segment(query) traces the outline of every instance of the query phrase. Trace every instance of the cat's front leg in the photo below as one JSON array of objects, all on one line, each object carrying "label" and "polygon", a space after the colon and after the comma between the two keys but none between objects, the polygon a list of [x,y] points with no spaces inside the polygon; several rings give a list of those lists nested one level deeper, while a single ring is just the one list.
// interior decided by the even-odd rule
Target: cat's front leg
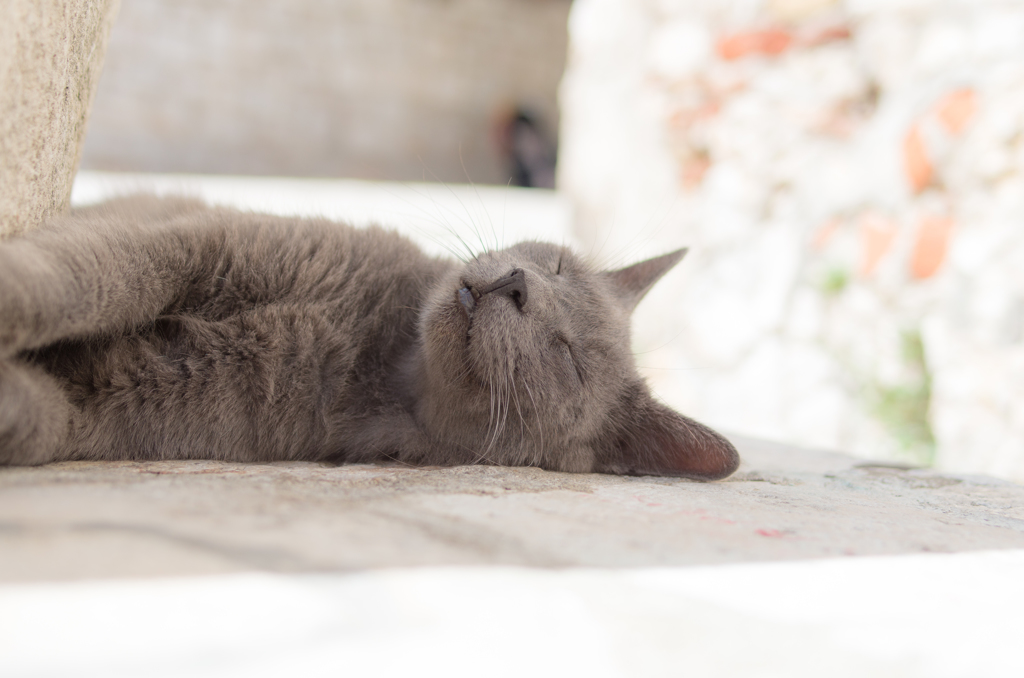
[{"label": "cat's front leg", "polygon": [[64,393],[55,379],[36,366],[13,360],[0,360],[0,465],[37,465],[52,461],[69,435],[72,413],[72,409]]},{"label": "cat's front leg", "polygon": [[179,249],[175,249],[168,235],[148,231],[137,224],[113,219],[84,222],[60,218],[24,236],[0,243],[0,360],[24,350],[41,348],[63,339],[81,338],[99,333],[121,331],[153,319],[178,296],[188,283],[191,268]]},{"label": "cat's front leg", "polygon": [[338,463],[394,463],[409,466],[437,463],[438,453],[437,444],[416,422],[412,414],[399,406],[381,407],[373,416],[360,417],[354,421],[348,421],[339,426],[339,439],[343,441],[342,451],[329,454],[323,460]]}]

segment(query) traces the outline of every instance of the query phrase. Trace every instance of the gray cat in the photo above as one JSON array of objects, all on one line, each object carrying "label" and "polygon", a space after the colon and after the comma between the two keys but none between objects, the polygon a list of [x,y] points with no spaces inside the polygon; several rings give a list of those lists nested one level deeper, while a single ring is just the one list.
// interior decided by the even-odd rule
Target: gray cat
[{"label": "gray cat", "polygon": [[598,272],[567,248],[533,242],[480,254],[465,264],[428,256],[401,235],[377,228],[356,229],[324,220],[287,218],[208,207],[192,200],[134,197],[76,211],[0,245],[0,463],[29,465],[61,460],[216,459],[238,461],[316,460],[340,463],[394,461],[419,465],[501,464],[574,472],[667,475],[709,480],[729,476],[740,461],[727,439],[655,401],[633,365],[629,337],[629,314],[648,289],[685,254],[682,250],[614,271]]}]

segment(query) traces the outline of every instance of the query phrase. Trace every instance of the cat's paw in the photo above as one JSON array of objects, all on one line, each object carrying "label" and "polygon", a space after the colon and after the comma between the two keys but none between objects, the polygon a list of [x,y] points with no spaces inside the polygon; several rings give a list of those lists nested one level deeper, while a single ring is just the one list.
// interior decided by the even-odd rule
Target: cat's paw
[{"label": "cat's paw", "polygon": [[36,465],[52,461],[61,443],[67,435],[70,418],[70,405],[54,380],[36,367],[11,361],[0,360],[0,465]]}]

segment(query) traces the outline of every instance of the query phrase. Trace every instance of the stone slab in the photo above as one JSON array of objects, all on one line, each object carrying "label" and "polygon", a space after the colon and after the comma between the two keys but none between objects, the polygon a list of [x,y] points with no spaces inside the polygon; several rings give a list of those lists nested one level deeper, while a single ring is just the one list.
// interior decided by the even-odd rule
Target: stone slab
[{"label": "stone slab", "polygon": [[695,678],[804,677],[1016,678],[1024,674],[1024,653],[1018,638],[1024,623],[1024,549],[982,552],[823,559],[699,567],[557,570],[511,567],[456,567],[377,570],[343,575],[293,575],[250,573],[179,578],[0,584],[0,672],[7,678],[89,677],[122,678],[324,676],[553,677],[688,677]]},{"label": "stone slab", "polygon": [[0,469],[0,582],[208,574],[248,571],[290,572],[347,572],[390,567],[461,565],[513,565],[550,568],[672,566],[848,556],[1024,548],[1024,487],[1005,481],[872,464],[850,457],[735,437],[745,464],[725,482],[699,483],[679,479],[550,473],[538,469],[488,467],[422,468],[364,465],[333,467],[310,463],[240,464],[205,461],[131,462],[72,462],[39,467]]}]

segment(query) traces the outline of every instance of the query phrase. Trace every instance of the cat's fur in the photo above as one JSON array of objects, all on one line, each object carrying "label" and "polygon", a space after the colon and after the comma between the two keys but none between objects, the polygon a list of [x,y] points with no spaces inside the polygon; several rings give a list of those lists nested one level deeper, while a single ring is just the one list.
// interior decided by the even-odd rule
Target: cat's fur
[{"label": "cat's fur", "polygon": [[656,402],[636,371],[629,346],[629,314],[642,296],[685,253],[680,251],[613,272],[596,272],[567,248],[532,242],[482,254],[465,264],[428,256],[405,238],[380,228],[356,229],[324,220],[287,218],[209,207],[191,200],[135,197],[80,210],[0,245],[0,464],[39,464],[56,460],[169,459],[376,461],[394,460],[421,465],[493,464],[534,466],[559,471],[670,475],[712,480],[732,474],[739,462],[735,448],[720,435]]}]

